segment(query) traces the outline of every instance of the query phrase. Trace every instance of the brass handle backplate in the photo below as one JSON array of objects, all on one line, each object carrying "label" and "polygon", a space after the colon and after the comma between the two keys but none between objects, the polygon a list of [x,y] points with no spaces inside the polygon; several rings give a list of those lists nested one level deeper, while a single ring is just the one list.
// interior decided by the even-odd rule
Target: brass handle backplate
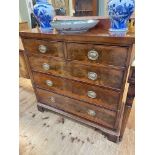
[{"label": "brass handle backplate", "polygon": [[99,56],[98,52],[94,50],[90,50],[88,53],[88,58],[91,60],[97,60]]},{"label": "brass handle backplate", "polygon": [[50,65],[46,63],[43,63],[42,66],[44,70],[49,70],[50,69]]},{"label": "brass handle backplate", "polygon": [[88,78],[91,80],[96,80],[97,78],[97,74],[94,72],[88,72]]},{"label": "brass handle backplate", "polygon": [[96,112],[94,110],[90,110],[89,108],[88,113],[89,115],[94,116],[96,115]]},{"label": "brass handle backplate", "polygon": [[52,95],[50,99],[52,103],[55,103],[55,99]]},{"label": "brass handle backplate", "polygon": [[50,80],[46,80],[46,84],[49,86],[53,86],[53,82]]},{"label": "brass handle backplate", "polygon": [[96,98],[97,95],[96,94],[94,91],[88,91],[87,95],[89,96],[87,97],[94,98],[92,99]]},{"label": "brass handle backplate", "polygon": [[38,48],[41,53],[46,53],[47,49],[48,48],[44,45],[39,45],[39,48]]}]

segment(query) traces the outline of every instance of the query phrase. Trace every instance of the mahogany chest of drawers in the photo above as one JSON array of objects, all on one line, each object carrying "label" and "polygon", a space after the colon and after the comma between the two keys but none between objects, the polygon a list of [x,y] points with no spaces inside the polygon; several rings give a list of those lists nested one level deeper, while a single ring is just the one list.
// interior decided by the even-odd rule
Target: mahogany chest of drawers
[{"label": "mahogany chest of drawers", "polygon": [[102,29],[96,28],[91,31],[83,34],[77,34],[67,35],[54,32],[50,34],[43,34],[36,30],[26,31],[20,32],[25,51],[26,62],[38,103],[37,106],[40,111],[44,111],[46,109],[50,109],[50,110],[71,118],[100,130],[107,136],[109,140],[116,142],[120,141],[122,137],[128,116],[127,115],[124,97],[125,91],[125,86],[127,82],[131,63],[134,57],[133,45],[134,43],[134,35],[129,35],[125,37],[115,37],[109,36],[107,32]]}]

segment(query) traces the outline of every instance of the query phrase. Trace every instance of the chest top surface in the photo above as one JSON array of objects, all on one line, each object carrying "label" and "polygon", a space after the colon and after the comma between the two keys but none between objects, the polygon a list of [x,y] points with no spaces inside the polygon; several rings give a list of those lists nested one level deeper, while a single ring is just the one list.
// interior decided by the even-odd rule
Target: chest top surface
[{"label": "chest top surface", "polygon": [[28,38],[41,39],[45,39],[53,41],[58,41],[75,42],[92,42],[108,44],[115,44],[125,46],[134,44],[135,40],[135,36],[133,32],[128,32],[125,37],[124,35],[123,37],[111,36],[108,31],[110,23],[109,19],[102,19],[97,26],[88,31],[89,32],[74,34],[62,34],[58,33],[55,29],[53,32],[47,33],[41,33],[38,28],[33,29],[29,30],[20,31],[20,36],[23,38]]}]

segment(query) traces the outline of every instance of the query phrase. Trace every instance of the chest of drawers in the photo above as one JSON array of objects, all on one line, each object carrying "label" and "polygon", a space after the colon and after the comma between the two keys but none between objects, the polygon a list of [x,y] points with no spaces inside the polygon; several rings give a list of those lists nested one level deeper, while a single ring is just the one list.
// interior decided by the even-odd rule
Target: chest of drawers
[{"label": "chest of drawers", "polygon": [[37,106],[40,111],[47,109],[71,118],[100,130],[107,136],[109,140],[116,142],[120,141],[124,130],[121,129],[124,128],[127,118],[125,120],[125,88],[128,78],[129,71],[134,55],[133,49],[134,39],[134,35],[130,34],[125,37],[115,37],[109,36],[107,32],[104,29],[104,25],[103,23],[102,28],[99,26],[84,34],[73,34],[71,35],[59,34],[55,32],[48,34],[43,34],[36,30],[26,31],[20,32],[25,51],[26,64],[27,64],[32,83],[36,96],[38,102]]}]

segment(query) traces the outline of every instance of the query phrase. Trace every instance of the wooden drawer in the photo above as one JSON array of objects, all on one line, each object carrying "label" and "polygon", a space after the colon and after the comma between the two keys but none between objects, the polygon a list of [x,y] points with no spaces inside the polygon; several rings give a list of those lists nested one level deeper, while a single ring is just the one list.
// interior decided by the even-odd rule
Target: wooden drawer
[{"label": "wooden drawer", "polygon": [[82,65],[78,63],[72,62],[65,63],[65,62],[59,59],[50,58],[48,57],[30,56],[29,59],[32,70],[50,74],[58,75],[63,77],[75,79],[75,80],[82,81],[92,84],[119,89],[121,88],[124,74],[124,70],[120,69],[115,69],[107,67],[102,67],[87,65]]},{"label": "wooden drawer", "polygon": [[127,62],[128,50],[129,49],[125,47],[109,46],[100,45],[86,44],[68,43],[67,45],[68,59],[72,60],[76,60],[81,61],[85,63],[97,63],[107,65],[121,66],[125,66]]},{"label": "wooden drawer", "polygon": [[119,69],[115,69],[107,67],[102,67],[87,65],[83,65],[78,63],[72,62],[70,63],[68,63],[69,75],[67,76],[75,77],[79,79],[88,83],[89,83],[101,86],[113,88],[117,89],[121,89],[121,88],[123,81],[124,74],[124,70]]},{"label": "wooden drawer", "polygon": [[48,56],[59,57],[64,58],[63,47],[63,43],[61,42],[54,42],[39,40],[27,39],[23,39],[24,46],[25,50],[28,54],[38,54]]},{"label": "wooden drawer", "polygon": [[36,56],[32,55],[28,57],[29,61],[29,62],[32,70],[35,71],[51,74],[64,76],[65,74],[66,76],[66,67],[65,62],[58,58],[44,57]]},{"label": "wooden drawer", "polygon": [[37,91],[37,95],[39,99],[39,102],[49,105],[53,107],[64,111],[80,117],[90,121],[101,125],[110,128],[114,128],[114,126],[116,118],[116,112],[115,112],[94,106],[86,103],[66,97],[50,92],[40,89],[36,89]]},{"label": "wooden drawer", "polygon": [[118,92],[106,89],[100,87],[82,83],[83,82],[79,82],[63,78],[55,76],[51,76],[44,74],[33,72],[34,82],[37,87],[52,91],[56,92],[57,93],[65,95],[73,98],[91,103],[99,106],[108,108],[113,110],[117,110],[120,93]]}]

